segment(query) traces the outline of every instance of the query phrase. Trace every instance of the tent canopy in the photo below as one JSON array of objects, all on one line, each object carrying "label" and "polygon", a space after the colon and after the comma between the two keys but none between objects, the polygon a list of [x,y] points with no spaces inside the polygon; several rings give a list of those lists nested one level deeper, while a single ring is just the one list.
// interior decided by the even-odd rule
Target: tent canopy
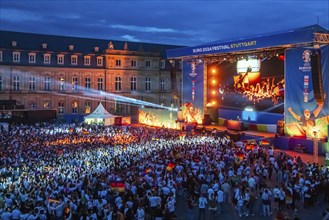
[{"label": "tent canopy", "polygon": [[99,103],[98,107],[90,114],[84,117],[86,119],[99,119],[114,118],[118,116],[116,116],[111,114],[103,107],[102,103]]},{"label": "tent canopy", "polygon": [[252,37],[247,37],[233,40],[223,41],[217,41],[199,45],[191,47],[187,47],[175,49],[167,50],[167,58],[180,58],[197,57],[207,55],[221,54],[244,51],[276,47],[282,47],[292,45],[305,44],[314,42],[314,33],[329,33],[327,30],[318,25],[307,26],[309,27],[298,28],[291,30],[268,34],[257,35]]}]

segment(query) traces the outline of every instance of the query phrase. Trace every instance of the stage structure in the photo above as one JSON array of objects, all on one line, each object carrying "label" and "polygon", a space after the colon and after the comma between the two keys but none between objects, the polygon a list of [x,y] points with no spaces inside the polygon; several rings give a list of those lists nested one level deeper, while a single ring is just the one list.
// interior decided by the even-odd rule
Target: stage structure
[{"label": "stage structure", "polygon": [[183,60],[183,86],[182,103],[190,103],[202,112],[204,119],[210,115],[212,120],[225,125],[229,121],[234,120],[244,122],[251,128],[259,128],[273,130],[272,124],[281,129],[280,133],[290,137],[298,137],[313,140],[315,132],[319,140],[324,141],[328,140],[329,110],[329,31],[317,25],[306,27],[234,40],[218,41],[191,47],[167,50],[167,59]]}]

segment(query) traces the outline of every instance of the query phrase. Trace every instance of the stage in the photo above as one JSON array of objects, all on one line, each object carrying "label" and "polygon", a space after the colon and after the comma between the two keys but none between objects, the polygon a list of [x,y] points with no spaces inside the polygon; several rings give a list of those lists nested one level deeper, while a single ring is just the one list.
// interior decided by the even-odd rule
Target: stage
[{"label": "stage", "polygon": [[211,125],[205,126],[199,125],[198,124],[197,129],[201,129],[204,128],[208,131],[212,131],[215,129],[220,132],[224,132],[226,131],[229,133],[240,133],[241,135],[250,136],[254,136],[262,139],[267,138],[274,138],[276,135],[276,133],[263,132],[259,131],[250,130],[238,131],[228,129],[226,126]]},{"label": "stage", "polygon": [[[281,152],[293,158],[299,156],[304,163],[314,163],[313,148],[313,141],[305,139],[292,137],[280,136],[276,133],[263,132],[250,130],[240,131],[229,130],[226,126],[211,125],[205,126],[199,125],[195,128],[199,129],[204,129],[209,132],[211,132],[215,130],[220,133],[225,133],[233,137],[237,140],[246,140],[250,139],[259,140],[264,140],[268,141],[272,145],[273,145],[276,153]],[[321,166],[324,165],[325,161],[324,150],[322,145],[328,145],[328,142],[325,143],[319,142],[320,147],[319,148],[318,164]],[[299,144],[303,144],[302,145],[306,146],[305,153],[297,152],[295,148],[293,148]]]}]

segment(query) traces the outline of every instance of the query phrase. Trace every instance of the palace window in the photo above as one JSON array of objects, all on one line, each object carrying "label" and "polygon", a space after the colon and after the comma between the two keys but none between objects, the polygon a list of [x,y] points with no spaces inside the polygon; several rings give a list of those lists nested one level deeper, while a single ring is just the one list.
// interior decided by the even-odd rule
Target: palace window
[{"label": "palace window", "polygon": [[91,102],[90,101],[86,101],[85,104],[85,112],[86,114],[90,114],[91,110]]},{"label": "palace window", "polygon": [[20,62],[20,52],[16,52],[18,51],[14,52],[13,53],[13,62],[17,62],[15,63]]},{"label": "palace window", "polygon": [[34,101],[30,101],[29,104],[29,109],[36,109],[36,105]]},{"label": "palace window", "polygon": [[72,80],[72,90],[77,91],[78,89],[78,78],[77,77],[73,77]]},{"label": "palace window", "polygon": [[44,90],[46,91],[50,91],[51,87],[51,78],[48,76],[47,75],[44,79]]},{"label": "palace window", "polygon": [[78,102],[77,101],[73,101],[72,104],[72,112],[73,114],[77,114],[78,112]]},{"label": "palace window", "polygon": [[103,79],[104,78],[100,77],[98,79],[98,90],[101,91],[103,90]]},{"label": "palace window", "polygon": [[43,107],[44,109],[48,109],[52,106],[50,106],[50,101],[46,100],[48,101],[44,101],[43,103]]},{"label": "palace window", "polygon": [[30,76],[29,79],[29,90],[31,91],[35,91],[36,89],[36,78],[34,76]]},{"label": "palace window", "polygon": [[59,115],[64,114],[64,101],[60,101],[58,104],[58,114],[61,114]]},{"label": "palace window", "polygon": [[151,61],[146,61],[145,65],[146,63],[146,67],[151,67]]},{"label": "palace window", "polygon": [[72,55],[71,58],[71,65],[77,65],[78,63],[78,56],[76,55]]},{"label": "palace window", "polygon": [[59,54],[58,56],[57,54],[57,64],[63,65],[64,63],[64,55],[63,54]]},{"label": "palace window", "polygon": [[13,90],[15,91],[19,91],[20,89],[20,77],[18,76],[13,76]]},{"label": "palace window", "polygon": [[165,91],[165,81],[162,77],[160,80],[160,91],[163,91],[161,92]]},{"label": "palace window", "polygon": [[90,66],[91,62],[90,64],[90,56],[85,56],[84,59],[84,65],[89,66]]},{"label": "palace window", "polygon": [[145,91],[150,91],[151,89],[151,78],[150,77],[146,77],[145,80]]},{"label": "palace window", "polygon": [[87,77],[86,79],[85,77],[85,88],[86,90],[90,90],[91,88],[91,78]]},{"label": "palace window", "polygon": [[58,84],[59,82],[59,89],[58,87],[59,91],[64,91],[65,87],[65,81],[63,76],[61,76],[60,78],[59,76],[58,82],[59,80]]},{"label": "palace window", "polygon": [[137,80],[136,76],[132,76],[134,77],[131,77],[131,91],[136,91],[137,89]]},{"label": "palace window", "polygon": [[50,64],[51,62],[51,55],[49,54],[44,54],[44,64]]},{"label": "palace window", "polygon": [[29,53],[28,56],[28,62],[31,63],[36,63],[36,53]]},{"label": "palace window", "polygon": [[103,57],[97,57],[97,66],[103,66]]},{"label": "palace window", "polygon": [[0,91],[3,90],[3,79],[1,75],[0,76]]},{"label": "palace window", "polygon": [[163,68],[161,69],[165,68],[165,60],[161,60],[160,64],[160,68]]},{"label": "palace window", "polygon": [[132,60],[131,63],[131,67],[137,67],[137,61],[136,60]]},{"label": "palace window", "polygon": [[122,81],[121,82],[121,77],[117,76],[115,79],[115,91],[121,91]]}]

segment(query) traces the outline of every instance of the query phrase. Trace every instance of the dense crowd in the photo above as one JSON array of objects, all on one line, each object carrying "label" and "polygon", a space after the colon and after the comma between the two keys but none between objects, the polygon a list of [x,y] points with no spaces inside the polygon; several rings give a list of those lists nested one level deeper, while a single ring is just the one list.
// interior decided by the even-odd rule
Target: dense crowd
[{"label": "dense crowd", "polygon": [[222,208],[227,204],[234,204],[238,216],[256,215],[271,216],[275,215],[277,219],[287,219],[282,213],[287,210],[297,211],[302,208],[308,209],[323,200],[329,203],[329,173],[327,168],[313,164],[305,164],[298,158],[291,158],[281,153],[275,155],[273,149],[265,149],[256,144],[251,147],[244,143],[238,144],[225,136],[220,136],[215,133],[189,132],[141,127],[112,127],[77,125],[58,125],[40,124],[31,126],[25,125],[12,127],[10,132],[2,133],[0,139],[0,215],[2,220],[33,219],[93,219],[115,219],[176,219],[177,197],[186,199],[186,219],[195,219],[194,212],[198,209],[198,219],[212,219],[226,211]]}]

